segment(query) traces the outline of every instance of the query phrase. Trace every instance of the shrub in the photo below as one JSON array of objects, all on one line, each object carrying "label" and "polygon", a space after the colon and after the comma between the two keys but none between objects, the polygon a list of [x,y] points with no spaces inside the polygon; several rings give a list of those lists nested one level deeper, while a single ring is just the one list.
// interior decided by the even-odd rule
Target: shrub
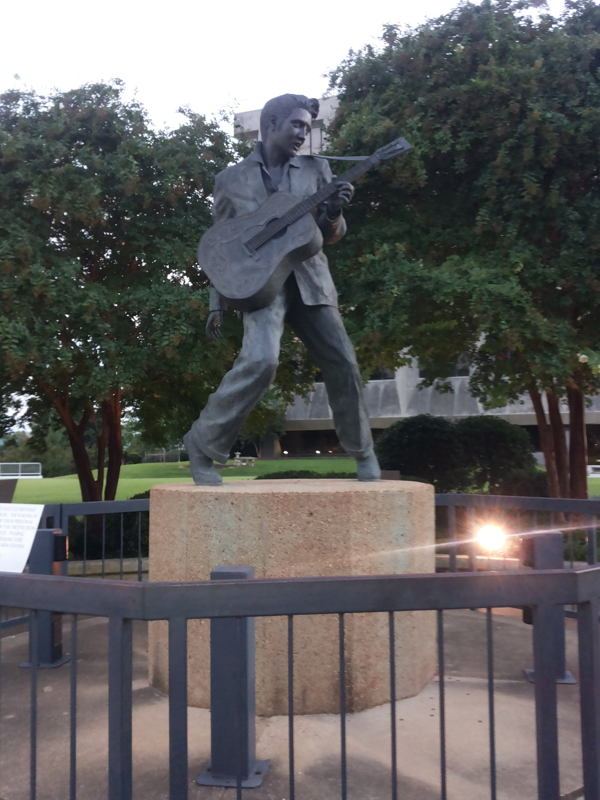
[{"label": "shrub", "polygon": [[388,470],[399,470],[401,475],[408,475],[433,483],[437,492],[459,491],[468,487],[468,475],[462,443],[455,425],[444,418],[423,414],[401,420],[393,424],[382,433],[375,444],[375,449],[381,468]]},{"label": "shrub", "polygon": [[453,423],[444,418],[419,415],[399,421],[388,428],[377,440],[375,448],[382,469],[398,469],[402,477],[410,476],[433,483],[437,492],[471,491],[530,496],[547,496],[544,473],[536,469],[531,440],[524,429],[496,417],[469,417]]},{"label": "shrub", "polygon": [[125,465],[132,464],[138,464],[142,463],[142,457],[140,454],[125,452],[123,454],[123,460]]},{"label": "shrub", "polygon": [[336,472],[322,473],[310,470],[286,470],[275,472],[267,473],[257,476],[255,480],[268,479],[291,479],[295,478],[310,479],[319,479],[356,478],[357,472]]},{"label": "shrub", "polygon": [[536,485],[536,473],[535,460],[532,453],[532,442],[526,431],[518,426],[494,416],[480,416],[461,419],[455,425],[466,459],[466,467],[469,473],[472,488],[480,492],[488,490],[492,493],[500,493],[499,485],[510,480],[511,476],[515,475],[513,482],[539,486],[540,481]]},{"label": "shrub", "polygon": [[534,467],[529,469],[522,469],[516,470],[511,473],[500,482],[497,487],[492,493],[500,495],[504,495],[530,497],[548,497],[548,488],[546,474],[545,472]]}]

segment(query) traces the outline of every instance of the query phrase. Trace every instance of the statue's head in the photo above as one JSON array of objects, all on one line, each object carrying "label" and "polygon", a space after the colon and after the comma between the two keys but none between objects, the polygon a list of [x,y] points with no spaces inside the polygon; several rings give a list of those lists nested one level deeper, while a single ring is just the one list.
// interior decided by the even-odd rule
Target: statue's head
[{"label": "statue's head", "polygon": [[269,129],[280,129],[283,124],[296,109],[301,109],[308,112],[312,120],[316,119],[319,109],[319,101],[314,98],[311,99],[303,95],[289,94],[285,94],[268,100],[261,112],[260,121],[261,136],[264,141],[267,137]]}]

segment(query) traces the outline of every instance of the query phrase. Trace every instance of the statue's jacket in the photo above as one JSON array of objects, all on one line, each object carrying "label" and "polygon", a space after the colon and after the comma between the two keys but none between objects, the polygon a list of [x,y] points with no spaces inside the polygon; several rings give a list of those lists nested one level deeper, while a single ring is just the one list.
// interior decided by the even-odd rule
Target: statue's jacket
[{"label": "statue's jacket", "polygon": [[[254,212],[267,200],[270,177],[264,167],[259,143],[251,154],[240,162],[226,169],[217,175],[214,190],[213,221],[217,222]],[[307,305],[327,305],[337,307],[337,294],[330,272],[326,255],[321,249],[317,254],[303,262],[294,272],[302,300]],[[315,156],[295,156],[289,161],[278,189],[289,192],[301,200],[317,191],[332,180],[332,173],[326,160]],[[316,220],[322,232],[325,245],[335,243],[343,236],[346,230],[346,222],[341,214],[334,220],[328,219],[324,203],[316,209]],[[210,311],[225,309],[228,303],[211,287]]]}]

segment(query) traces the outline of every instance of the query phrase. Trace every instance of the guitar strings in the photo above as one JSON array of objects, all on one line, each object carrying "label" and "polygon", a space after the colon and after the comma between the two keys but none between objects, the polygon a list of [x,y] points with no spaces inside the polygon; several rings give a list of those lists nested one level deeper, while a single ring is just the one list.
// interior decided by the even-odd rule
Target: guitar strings
[{"label": "guitar strings", "polygon": [[336,191],[336,180],[345,180],[350,182],[367,171],[378,162],[371,156],[345,173],[338,179],[327,184],[318,191],[295,206],[275,222],[268,226],[245,243],[251,250],[257,250],[278,233],[296,221],[315,206],[321,203]]}]

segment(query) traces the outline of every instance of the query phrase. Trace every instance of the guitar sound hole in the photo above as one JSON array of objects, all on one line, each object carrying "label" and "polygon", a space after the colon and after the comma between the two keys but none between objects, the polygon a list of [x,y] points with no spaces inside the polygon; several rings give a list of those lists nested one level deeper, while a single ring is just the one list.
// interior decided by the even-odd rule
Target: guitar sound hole
[{"label": "guitar sound hole", "polygon": [[[287,231],[287,226],[269,238],[274,239],[278,239],[284,236]],[[269,220],[266,226],[267,232],[271,226],[276,224],[280,220],[277,218]]]}]

